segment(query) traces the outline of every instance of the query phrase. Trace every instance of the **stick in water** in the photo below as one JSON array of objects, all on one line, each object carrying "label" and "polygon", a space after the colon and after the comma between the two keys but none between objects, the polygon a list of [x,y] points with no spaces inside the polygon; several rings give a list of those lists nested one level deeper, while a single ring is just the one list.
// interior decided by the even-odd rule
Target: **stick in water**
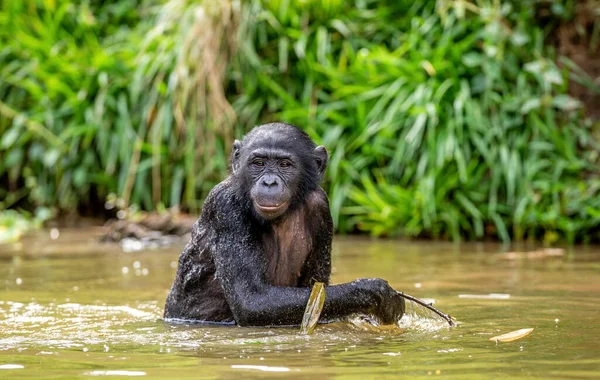
[{"label": "stick in water", "polygon": [[455,324],[450,315],[444,313],[439,310],[431,305],[415,297],[402,292],[397,292],[400,296],[406,299],[414,302],[432,311],[448,322],[451,327],[455,326]]}]

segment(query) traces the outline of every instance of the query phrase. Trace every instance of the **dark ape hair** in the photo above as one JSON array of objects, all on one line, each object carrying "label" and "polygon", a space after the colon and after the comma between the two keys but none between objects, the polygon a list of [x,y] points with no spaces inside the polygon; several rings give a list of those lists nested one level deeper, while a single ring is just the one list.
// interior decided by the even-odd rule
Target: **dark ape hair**
[{"label": "dark ape hair", "polygon": [[[316,145],[306,132],[292,125],[279,122],[274,122],[253,128],[243,139],[240,146],[235,144],[232,159],[244,159],[244,154],[255,148],[276,149],[291,153],[300,173],[300,179],[298,188],[292,190],[294,194],[290,207],[290,211],[302,204],[308,195],[317,188],[322,176],[319,172],[318,159],[315,154]],[[248,183],[248,179],[245,175],[245,167],[242,163],[237,169],[232,168],[233,181],[237,184],[237,192],[238,196],[250,211],[252,207],[249,192],[254,183]]]}]

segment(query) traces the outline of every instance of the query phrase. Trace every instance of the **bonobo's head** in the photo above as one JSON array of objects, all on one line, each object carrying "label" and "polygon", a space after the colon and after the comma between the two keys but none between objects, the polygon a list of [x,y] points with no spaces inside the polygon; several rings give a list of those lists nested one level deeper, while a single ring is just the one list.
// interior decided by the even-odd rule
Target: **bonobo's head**
[{"label": "bonobo's head", "polygon": [[240,192],[240,196],[249,198],[256,213],[266,220],[272,220],[282,215],[289,209],[296,207],[304,202],[306,196],[316,189],[324,173],[328,159],[327,150],[322,146],[317,146],[305,132],[292,125],[281,123],[270,123],[256,127],[247,134],[241,142],[237,140],[233,143],[232,157],[232,174]]}]

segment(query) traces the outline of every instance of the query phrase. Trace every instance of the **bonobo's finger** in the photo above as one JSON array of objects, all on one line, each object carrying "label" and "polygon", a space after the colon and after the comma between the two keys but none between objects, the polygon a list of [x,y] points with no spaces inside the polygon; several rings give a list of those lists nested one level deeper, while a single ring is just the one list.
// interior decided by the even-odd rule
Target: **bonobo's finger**
[{"label": "bonobo's finger", "polygon": [[397,306],[396,314],[395,316],[395,320],[396,322],[400,320],[405,312],[405,300],[400,294],[396,293],[394,296],[395,302]]},{"label": "bonobo's finger", "polygon": [[403,299],[399,297],[397,292],[385,281],[380,279],[373,281],[378,285],[377,292],[379,297],[377,310],[375,314],[383,324],[393,324],[397,322],[402,315],[404,307]]},{"label": "bonobo's finger", "polygon": [[384,324],[392,324],[397,323],[404,313],[405,305],[405,301],[399,294],[399,293],[390,286],[387,281],[379,278],[372,278],[368,279],[360,279],[355,281],[354,284],[363,289],[371,297],[373,308],[369,311],[372,313]]},{"label": "bonobo's finger", "polygon": [[398,322],[402,316],[405,310],[405,301],[398,293],[394,292],[385,301],[381,308],[379,317],[383,324],[394,324]]}]

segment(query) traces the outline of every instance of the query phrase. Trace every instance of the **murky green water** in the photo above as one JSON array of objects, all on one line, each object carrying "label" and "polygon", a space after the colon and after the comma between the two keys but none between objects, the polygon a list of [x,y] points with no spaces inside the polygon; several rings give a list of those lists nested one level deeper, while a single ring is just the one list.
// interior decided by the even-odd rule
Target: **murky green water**
[{"label": "murky green water", "polygon": [[[566,250],[563,256],[543,253],[504,255],[499,245],[454,245],[450,243],[422,243],[339,238],[334,241],[334,282],[344,282],[360,277],[384,277],[397,289],[419,297],[434,299],[436,306],[456,317],[462,323],[452,330],[432,318],[417,317],[403,321],[409,327],[404,331],[364,331],[363,326],[349,324],[319,325],[311,337],[299,335],[296,329],[257,329],[228,327],[171,326],[161,321],[162,307],[174,274],[174,266],[181,247],[125,254],[118,246],[100,245],[94,242],[95,230],[64,232],[53,242],[46,232],[17,244],[0,246],[0,378],[86,378],[105,375],[165,378],[261,378],[265,377],[332,378],[383,378],[404,375],[422,377],[488,378],[509,376],[519,378],[599,378],[600,371],[600,249],[582,247]],[[496,344],[488,339],[493,336],[527,327],[535,328],[531,335],[513,342]],[[497,299],[476,298],[491,293],[508,294]]]}]

